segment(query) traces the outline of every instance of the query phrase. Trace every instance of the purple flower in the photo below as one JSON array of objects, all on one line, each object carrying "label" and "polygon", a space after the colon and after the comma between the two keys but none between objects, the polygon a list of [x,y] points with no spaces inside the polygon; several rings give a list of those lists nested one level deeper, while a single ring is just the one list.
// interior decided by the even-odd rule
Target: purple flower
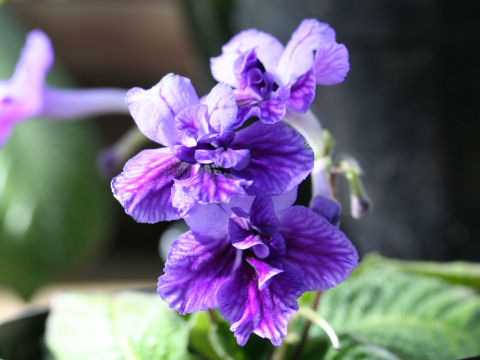
[{"label": "purple flower", "polygon": [[54,57],[50,42],[47,36],[42,32],[38,30],[34,30],[28,34],[26,42],[12,78],[7,81],[0,81],[0,147],[5,143],[14,127],[20,122],[25,119],[39,115],[43,109],[44,93],[44,86],[45,77],[53,62]]},{"label": "purple flower", "polygon": [[[304,291],[325,290],[345,280],[357,264],[358,256],[354,247],[342,232],[325,218],[308,208],[301,206],[290,206],[294,200],[289,193],[285,196],[273,197],[242,198],[236,207],[213,205],[204,208],[186,219],[192,230],[183,234],[173,243],[167,259],[163,275],[159,277],[157,290],[160,295],[171,307],[184,314],[218,307],[221,313],[230,323],[238,344],[244,345],[252,332],[271,341],[277,347],[286,334],[289,318],[298,311],[297,299]],[[204,222],[210,223],[205,227]]]},{"label": "purple flower", "polygon": [[46,34],[39,30],[33,30],[28,34],[27,39],[14,73],[11,79],[7,81],[0,81],[0,147],[6,142],[14,128],[19,123],[32,117],[44,117],[61,120],[106,113],[123,113],[128,110],[124,103],[125,90],[119,89],[91,89],[87,90],[67,89],[56,89],[47,86],[45,82],[46,76],[54,61],[54,55],[50,40]]},{"label": "purple flower", "polygon": [[199,99],[189,79],[177,75],[169,74],[150,90],[135,88],[128,92],[126,101],[132,115],[142,133],[165,148],[144,150],[127,162],[122,173],[112,180],[112,188],[114,195],[124,207],[127,213],[139,222],[154,222],[177,219],[185,215],[197,204],[228,203],[232,197],[250,195],[278,195],[295,187],[307,176],[313,165],[313,152],[306,148],[302,136],[285,124],[270,126],[257,122],[237,132],[237,106],[232,88],[225,84],[217,84],[205,98]]},{"label": "purple flower", "polygon": [[216,80],[229,84],[236,89],[235,95],[239,104],[239,123],[251,117],[255,116],[265,123],[274,123],[282,120],[288,109],[295,112],[304,113],[308,110],[314,98],[316,85],[332,85],[342,82],[349,70],[348,53],[345,45],[336,43],[334,30],[327,24],[321,23],[314,19],[305,19],[298,27],[285,47],[273,36],[255,29],[246,30],[233,37],[227,44],[223,46],[221,55],[211,59],[211,71]]}]

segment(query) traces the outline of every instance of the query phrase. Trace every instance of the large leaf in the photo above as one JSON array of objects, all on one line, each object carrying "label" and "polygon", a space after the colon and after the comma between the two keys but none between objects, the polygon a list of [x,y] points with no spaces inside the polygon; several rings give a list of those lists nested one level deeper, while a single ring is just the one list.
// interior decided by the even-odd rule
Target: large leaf
[{"label": "large leaf", "polygon": [[374,253],[369,255],[363,260],[360,272],[367,269],[372,266],[376,265],[380,265],[395,269],[401,270],[409,272],[441,278],[451,283],[470,286],[480,292],[480,264],[463,261],[443,262],[415,261],[405,261],[383,257],[378,254]]},{"label": "large leaf", "polygon": [[153,359],[172,360],[185,360],[190,358],[187,349],[189,326],[185,319],[169,308],[160,298],[157,294],[147,294],[131,292],[121,292],[113,295],[76,293],[59,295],[54,299],[51,314],[48,319],[46,334],[46,344],[54,359],[77,360],[91,359],[112,360],[149,360]]},{"label": "large leaf", "polygon": [[[63,123],[33,119],[18,126],[5,146],[0,149],[0,283],[9,286],[25,298],[30,297],[36,289],[65,271],[100,245],[105,236],[107,227],[109,186],[98,178],[95,166],[97,152],[99,147],[92,124],[86,121]],[[17,28],[3,8],[0,11],[0,78],[6,79],[10,77],[26,36]],[[53,80],[64,82],[65,77],[58,73]]]},{"label": "large leaf", "polygon": [[332,326],[340,336],[342,350],[336,351],[326,346],[327,341],[322,330],[318,328],[312,328],[310,343],[304,354],[305,359],[355,359],[389,359],[428,360],[455,359],[480,354],[480,297],[470,288],[452,285],[439,279],[402,272],[385,266],[377,265],[354,276],[344,283],[324,294],[320,303],[319,312]]}]

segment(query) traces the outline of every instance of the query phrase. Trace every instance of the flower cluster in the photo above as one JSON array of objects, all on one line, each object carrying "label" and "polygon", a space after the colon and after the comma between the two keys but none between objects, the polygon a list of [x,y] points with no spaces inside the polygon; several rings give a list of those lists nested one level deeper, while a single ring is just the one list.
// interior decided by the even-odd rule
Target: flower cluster
[{"label": "flower cluster", "polygon": [[191,228],[172,244],[162,276],[158,280],[158,293],[173,308],[182,314],[217,308],[230,323],[238,343],[244,346],[251,333],[267,338],[275,345],[279,345],[286,334],[289,319],[298,309],[297,300],[303,292],[328,289],[345,280],[357,264],[358,256],[352,244],[336,226],[339,219],[339,207],[332,199],[316,196],[311,207],[293,206],[298,186],[311,172],[314,164],[314,152],[307,145],[303,136],[282,121],[290,112],[297,117],[307,112],[314,98],[316,85],[329,85],[341,82],[349,71],[348,54],[345,46],[336,42],[334,31],[326,24],[310,19],[302,22],[285,47],[271,35],[253,29],[242,32],[230,40],[222,49],[221,55],[211,60],[212,75],[220,82],[204,97],[199,97],[189,79],[170,73],[151,89],[134,88],[127,93],[126,103],[141,133],[163,147],[142,151],[127,162],[122,173],[112,180],[112,191],[127,213],[139,222],[152,223],[183,218]]}]

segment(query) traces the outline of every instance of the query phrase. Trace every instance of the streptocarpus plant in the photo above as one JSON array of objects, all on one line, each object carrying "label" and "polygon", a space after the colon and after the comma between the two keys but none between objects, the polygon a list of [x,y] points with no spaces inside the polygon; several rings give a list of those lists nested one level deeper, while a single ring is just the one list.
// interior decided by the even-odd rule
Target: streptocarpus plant
[{"label": "streptocarpus plant", "polygon": [[[212,73],[219,82],[206,97],[199,98],[188,79],[177,75],[169,74],[150,90],[136,88],[129,91],[126,98],[130,111],[141,132],[165,147],[141,152],[127,162],[122,173],[112,180],[112,191],[130,216],[140,222],[154,222],[184,218],[191,230],[182,235],[172,244],[165,267],[165,274],[158,279],[158,293],[172,307],[182,314],[217,308],[229,322],[239,345],[245,345],[251,333],[267,338],[276,346],[281,345],[290,318],[298,309],[297,300],[303,292],[325,290],[345,280],[357,265],[358,255],[352,244],[337,227],[339,206],[324,188],[329,186],[327,167],[313,175],[314,197],[311,209],[293,205],[297,186],[312,171],[314,160],[324,162],[329,155],[324,144],[320,125],[309,109],[314,98],[316,85],[331,85],[341,82],[349,70],[348,53],[344,45],[336,44],[334,31],[327,25],[311,19],[302,22],[285,48],[271,35],[252,29],[240,33],[224,46],[222,55],[211,60]],[[307,144],[300,133],[305,134],[307,139],[318,139]],[[281,120],[298,129],[299,133]]]}]

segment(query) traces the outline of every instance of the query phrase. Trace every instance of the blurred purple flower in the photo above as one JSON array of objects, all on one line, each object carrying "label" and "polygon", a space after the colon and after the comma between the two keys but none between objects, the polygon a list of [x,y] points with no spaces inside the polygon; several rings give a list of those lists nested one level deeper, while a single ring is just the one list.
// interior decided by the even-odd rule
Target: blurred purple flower
[{"label": "blurred purple flower", "polygon": [[20,122],[25,119],[39,115],[43,109],[44,100],[45,80],[46,75],[53,63],[54,57],[49,38],[44,33],[39,30],[34,30],[28,34],[26,42],[12,78],[7,81],[0,81],[0,147],[4,144],[15,126]]},{"label": "blurred purple flower", "polygon": [[114,195],[129,215],[139,222],[153,223],[183,217],[197,204],[228,203],[232,197],[248,195],[278,195],[298,185],[308,175],[313,165],[313,152],[306,148],[302,136],[285,124],[270,126],[258,122],[236,133],[237,106],[233,91],[227,84],[217,84],[205,98],[199,99],[189,79],[169,73],[159,83],[149,90],[138,88],[131,89],[127,94],[126,101],[132,115],[141,132],[150,139],[167,147],[142,151],[126,163],[122,173],[112,180],[112,188]]},{"label": "blurred purple flower", "polygon": [[29,33],[12,78],[7,81],[0,81],[0,147],[6,142],[14,128],[19,123],[32,117],[42,117],[65,120],[85,116],[107,113],[124,113],[128,110],[124,102],[125,90],[119,89],[90,89],[86,90],[70,89],[55,89],[46,85],[45,78],[54,61],[54,55],[50,40],[46,34],[37,29]]},{"label": "blurred purple flower", "polygon": [[334,30],[327,24],[321,23],[314,19],[305,19],[298,27],[285,47],[274,37],[269,34],[253,29],[246,30],[238,34],[222,47],[222,55],[211,59],[211,70],[215,80],[227,83],[236,89],[235,93],[239,106],[239,115],[238,119],[240,123],[253,116],[259,117],[264,123],[274,123],[282,120],[286,113],[287,109],[300,113],[305,113],[309,108],[314,98],[316,85],[332,85],[342,82],[349,70],[348,52],[345,46],[336,42]]},{"label": "blurred purple flower", "polygon": [[[221,313],[230,323],[238,343],[244,345],[252,332],[271,341],[277,347],[286,333],[289,319],[298,309],[297,300],[304,291],[325,290],[345,280],[359,261],[357,252],[351,243],[341,231],[322,216],[308,208],[301,206],[291,206],[294,198],[287,194],[276,199],[268,197],[241,198],[242,204],[227,211],[214,211],[210,208],[199,212],[186,219],[192,230],[183,234],[173,243],[167,259],[163,275],[159,277],[157,291],[170,306],[182,314],[190,313],[219,307]],[[211,226],[202,226],[207,221]],[[225,210],[226,206],[216,206]],[[214,215],[215,221],[210,220]]]}]

